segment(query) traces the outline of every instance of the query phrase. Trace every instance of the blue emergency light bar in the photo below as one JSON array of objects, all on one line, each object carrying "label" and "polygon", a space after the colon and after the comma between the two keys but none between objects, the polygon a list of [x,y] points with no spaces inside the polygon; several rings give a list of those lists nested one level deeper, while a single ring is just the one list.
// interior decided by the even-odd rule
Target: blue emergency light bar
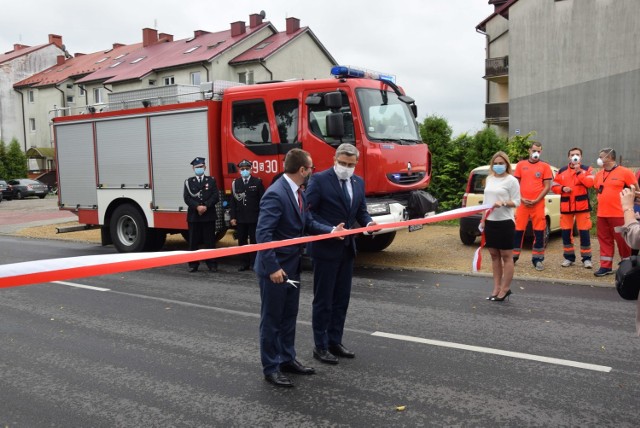
[{"label": "blue emergency light bar", "polygon": [[347,77],[354,78],[365,78],[384,81],[388,81],[394,83],[396,79],[394,75],[386,74],[374,71],[347,66],[333,66],[330,74],[338,78],[343,78]]}]

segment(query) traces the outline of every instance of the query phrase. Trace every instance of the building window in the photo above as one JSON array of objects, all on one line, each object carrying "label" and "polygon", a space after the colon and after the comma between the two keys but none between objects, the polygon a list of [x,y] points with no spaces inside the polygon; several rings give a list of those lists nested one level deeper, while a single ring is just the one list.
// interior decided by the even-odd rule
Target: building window
[{"label": "building window", "polygon": [[29,121],[29,128],[31,132],[35,132],[36,130],[36,122],[34,118],[30,118]]},{"label": "building window", "polygon": [[148,83],[150,87],[151,86],[155,86],[156,84],[156,80],[154,79],[149,79]]},{"label": "building window", "polygon": [[147,57],[143,56],[141,57],[139,57],[132,61],[131,64],[135,64],[141,61],[145,58]]},{"label": "building window", "polygon": [[199,45],[197,46],[195,46],[190,48],[183,53],[186,54],[187,54],[192,52],[196,50],[201,46]]},{"label": "building window", "polygon": [[248,84],[253,84],[254,82],[254,78],[253,71],[249,71],[245,72],[242,72],[238,74],[239,78],[239,83]]},{"label": "building window", "polygon": [[28,93],[28,102],[30,103],[34,103],[35,99],[35,94],[33,90],[29,90]]},{"label": "building window", "polygon": [[80,96],[84,96],[86,92],[84,86],[80,86],[80,85],[78,86],[79,90],[79,94]]},{"label": "building window", "polygon": [[94,96],[94,103],[103,103],[102,90],[101,88],[94,88],[93,92]]},{"label": "building window", "polygon": [[72,96],[68,95],[66,98],[67,103],[74,103],[74,96]]},{"label": "building window", "polygon": [[174,76],[167,76],[169,77],[164,77],[164,85],[171,85],[175,84],[175,80]]},{"label": "building window", "polygon": [[191,84],[196,86],[200,85],[201,81],[201,73],[199,72],[192,72],[190,76]]}]

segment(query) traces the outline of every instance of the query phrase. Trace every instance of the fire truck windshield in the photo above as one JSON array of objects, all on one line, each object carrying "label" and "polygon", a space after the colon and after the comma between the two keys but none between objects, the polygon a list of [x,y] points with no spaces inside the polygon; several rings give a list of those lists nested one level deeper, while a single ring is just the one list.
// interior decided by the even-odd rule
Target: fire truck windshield
[{"label": "fire truck windshield", "polygon": [[407,104],[399,100],[397,95],[392,91],[381,91],[376,89],[358,88],[356,91],[357,98],[364,125],[368,138],[373,142],[396,142],[399,144],[413,144],[421,142],[418,129],[411,110]]}]

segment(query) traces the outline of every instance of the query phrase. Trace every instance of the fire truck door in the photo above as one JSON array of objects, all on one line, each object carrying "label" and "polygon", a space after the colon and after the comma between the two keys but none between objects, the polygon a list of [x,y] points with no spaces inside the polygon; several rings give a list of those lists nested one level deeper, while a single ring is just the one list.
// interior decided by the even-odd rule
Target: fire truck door
[{"label": "fire truck door", "polygon": [[232,126],[233,138],[240,144],[233,144],[234,148],[228,147],[228,158],[229,168],[244,159],[251,161],[253,165],[253,173],[261,177],[266,185],[270,184],[274,177],[282,172],[284,157],[289,150],[296,147],[300,148],[301,144],[298,140],[298,118],[299,104],[297,99],[285,100],[276,100],[270,105],[263,99],[233,101],[232,106]]}]

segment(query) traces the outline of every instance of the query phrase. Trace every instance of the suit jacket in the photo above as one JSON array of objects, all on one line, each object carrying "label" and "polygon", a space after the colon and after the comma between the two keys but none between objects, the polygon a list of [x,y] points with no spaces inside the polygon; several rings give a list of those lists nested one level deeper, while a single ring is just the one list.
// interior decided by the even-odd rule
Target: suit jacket
[{"label": "suit jacket", "polygon": [[[306,234],[319,234],[331,232],[333,227],[315,221],[312,215],[308,210],[303,192],[303,203],[304,209],[301,213],[292,190],[286,179],[281,178],[269,187],[262,198],[256,232],[257,243],[269,242],[300,237]],[[262,250],[257,253],[254,269],[259,276],[268,276],[282,268],[289,274],[297,273],[298,266],[302,251],[303,245],[292,245],[269,250]]]},{"label": "suit jacket", "polygon": [[230,218],[235,219],[240,223],[257,223],[259,212],[259,203],[265,191],[261,178],[251,176],[245,186],[242,178],[235,179],[232,184],[232,195],[230,201]]},{"label": "suit jacket", "polygon": [[[366,203],[364,182],[362,178],[353,175],[350,180],[353,191],[351,206],[347,205],[340,182],[333,167],[313,175],[306,191],[309,208],[318,222],[334,226],[340,223],[344,223],[344,229],[352,229],[357,223],[362,226],[366,226],[372,219],[367,210]],[[330,239],[309,243],[309,253],[311,257],[329,260],[333,260],[340,257],[342,253],[341,246],[348,245],[352,250],[354,256],[356,252],[354,235],[350,235],[344,240]]]},{"label": "suit jacket", "polygon": [[[193,176],[184,181],[183,198],[188,207],[187,218],[187,222],[215,222],[217,218],[215,205],[219,200],[219,193],[215,179],[210,176],[203,176],[202,182],[199,182],[197,177]],[[207,206],[207,211],[202,215],[198,215],[197,207],[201,205]]]}]

